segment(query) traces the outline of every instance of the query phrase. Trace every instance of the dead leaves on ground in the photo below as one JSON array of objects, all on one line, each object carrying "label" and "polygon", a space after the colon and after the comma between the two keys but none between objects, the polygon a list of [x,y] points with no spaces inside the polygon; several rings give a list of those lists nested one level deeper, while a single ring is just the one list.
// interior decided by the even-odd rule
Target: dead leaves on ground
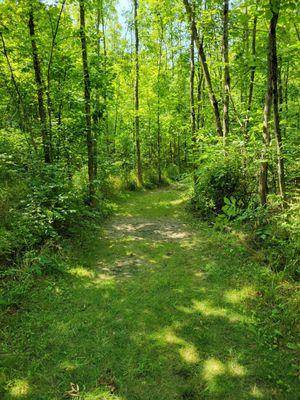
[{"label": "dead leaves on ground", "polygon": [[[114,377],[111,370],[107,369],[104,374],[100,376],[97,380],[97,386],[103,386],[108,389],[111,394],[115,394],[117,390],[117,385]],[[66,392],[66,397],[73,399],[78,399],[76,400],[82,399],[82,393],[80,393],[80,389],[79,385],[71,382],[70,385],[70,390]]]},{"label": "dead leaves on ground", "polygon": [[68,397],[73,398],[79,398],[80,396],[80,391],[79,386],[78,384],[70,383],[70,389],[66,394]]},{"label": "dead leaves on ground", "polygon": [[97,381],[97,385],[100,386],[106,386],[109,390],[111,394],[113,394],[117,391],[117,387],[116,382],[111,370],[109,369],[107,370],[106,370],[105,374],[100,376]]}]

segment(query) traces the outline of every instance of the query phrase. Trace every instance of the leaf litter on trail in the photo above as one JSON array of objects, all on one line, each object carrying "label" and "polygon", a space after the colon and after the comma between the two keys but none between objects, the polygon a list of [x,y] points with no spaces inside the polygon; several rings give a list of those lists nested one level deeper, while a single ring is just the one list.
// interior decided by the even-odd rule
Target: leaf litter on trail
[{"label": "leaf litter on trail", "polygon": [[117,386],[116,381],[110,369],[107,369],[105,373],[98,378],[97,382],[97,386],[104,386],[108,388],[111,394],[114,394],[117,390]]},{"label": "leaf litter on trail", "polygon": [[71,382],[70,385],[70,389],[66,394],[68,397],[73,398],[79,398],[80,396],[80,389],[78,384],[75,384]]}]

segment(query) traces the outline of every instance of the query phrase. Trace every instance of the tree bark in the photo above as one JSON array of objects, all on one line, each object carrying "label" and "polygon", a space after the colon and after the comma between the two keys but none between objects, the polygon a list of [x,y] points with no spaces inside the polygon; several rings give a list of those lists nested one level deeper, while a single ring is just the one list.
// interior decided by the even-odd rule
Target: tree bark
[{"label": "tree bark", "polygon": [[157,84],[158,87],[157,92],[157,163],[158,183],[161,184],[162,182],[162,176],[161,155],[161,132],[160,111],[160,84],[161,74],[162,58],[162,54],[163,34],[164,36],[163,29],[163,25],[161,20],[161,24],[160,29],[161,29],[159,41],[159,52],[158,63]]},{"label": "tree bark", "polygon": [[247,107],[246,120],[245,118],[244,129],[245,141],[248,142],[249,138],[249,132],[248,134],[249,126],[249,115],[251,111],[252,107],[253,94],[255,77],[256,65],[255,66],[256,48],[256,39],[257,19],[257,15],[255,15],[254,18],[253,22],[252,37],[252,53],[253,63],[251,66],[250,77],[249,90]]},{"label": "tree bark", "polygon": [[196,179],[195,171],[196,167],[196,124],[195,101],[194,93],[195,83],[195,46],[194,48],[195,40],[194,31],[192,26],[194,22],[195,14],[194,10],[195,10],[194,0],[192,3],[193,14],[192,15],[192,21],[190,25],[190,119],[191,129],[192,151],[192,164],[194,183]]},{"label": "tree bark", "polygon": [[88,201],[90,205],[95,205],[95,182],[97,174],[97,167],[96,152],[97,144],[94,136],[92,130],[91,105],[91,90],[89,70],[87,50],[86,36],[85,29],[85,11],[84,0],[79,0],[80,16],[80,34],[82,53],[82,64],[83,68],[84,88],[85,109],[86,129],[86,137],[88,160],[88,168],[89,188],[89,192]]},{"label": "tree bark", "polygon": [[279,193],[284,201],[285,195],[285,183],[284,168],[283,147],[281,131],[280,122],[279,103],[278,80],[278,69],[277,46],[276,28],[277,24],[279,15],[280,0],[270,0],[270,4],[271,10],[273,15],[270,24],[270,43],[272,58],[272,71],[271,75],[272,79],[273,114],[274,118],[274,132],[276,141],[277,155],[278,184],[279,189]]},{"label": "tree bark", "polygon": [[51,69],[53,58],[54,49],[56,45],[56,39],[60,23],[61,18],[64,8],[66,1],[67,0],[63,0],[61,6],[54,30],[52,28],[52,39],[47,70],[47,86],[46,91],[47,101],[48,123],[49,121],[49,130],[48,132],[51,143],[52,143],[52,110],[51,89]]},{"label": "tree bark", "polygon": [[229,66],[228,31],[228,24],[229,4],[229,0],[224,0],[223,17],[223,53],[224,75],[224,96],[223,119],[223,138],[224,146],[226,145],[226,141],[229,133],[229,112],[230,90],[230,75]]},{"label": "tree bark", "polygon": [[[101,19],[102,42],[103,46],[104,68],[103,67],[105,76],[107,73],[107,52],[106,37],[105,24],[104,9],[103,0],[100,0],[100,5],[98,5],[99,16],[99,23]],[[107,97],[107,88],[106,83],[104,86],[102,96],[103,94],[103,111],[104,133],[105,139],[107,146],[108,152],[110,151],[109,147],[110,143],[109,135],[108,122],[108,118]],[[99,44],[99,58],[100,56],[100,42]]]},{"label": "tree bark", "polygon": [[[278,128],[280,134],[278,107],[278,101],[277,78],[273,75],[277,70],[276,41],[276,29],[279,12],[275,10],[274,5],[275,1],[270,0],[270,8],[272,13],[272,17],[270,21],[268,39],[268,54],[267,58],[268,62],[268,69],[267,90],[265,100],[263,130],[263,145],[261,155],[260,175],[259,186],[260,199],[263,206],[267,205],[268,181],[268,151],[270,143],[270,139],[269,120],[270,120],[272,104],[274,108],[274,124],[278,124],[277,128],[274,127],[277,132],[275,135],[279,135],[278,134]],[[277,151],[282,151],[280,146],[278,150],[278,138],[276,137],[277,145]],[[277,111],[276,107],[275,103],[277,103]],[[276,99],[273,98],[275,94]],[[275,116],[276,112],[278,116]]]},{"label": "tree bark", "polygon": [[201,67],[198,63],[197,72],[197,109],[196,128],[198,130],[204,126],[204,116],[202,103],[203,93],[205,88],[204,86],[204,82],[203,75],[201,72]]},{"label": "tree bark", "polygon": [[41,67],[37,46],[35,36],[35,28],[34,15],[32,6],[30,6],[29,13],[29,17],[28,24],[31,41],[33,64],[35,75],[35,80],[37,89],[38,109],[41,128],[42,143],[43,145],[44,159],[46,163],[52,163],[52,146],[48,131],[46,111],[44,103],[44,83],[43,83]]},{"label": "tree bark", "polygon": [[217,133],[221,137],[223,137],[223,132],[220,115],[218,102],[216,97],[214,91],[211,80],[211,78],[207,63],[202,40],[200,38],[197,28],[195,20],[193,17],[193,11],[189,0],[183,0],[184,5],[193,31],[194,33],[195,41],[199,55],[202,68],[206,84],[208,91],[211,104],[213,109]]},{"label": "tree bark", "polygon": [[139,8],[138,0],[134,0],[134,20],[135,42],[135,86],[134,90],[135,94],[135,119],[134,123],[135,127],[135,139],[136,155],[136,159],[137,181],[139,186],[142,186],[143,184],[142,167],[140,143],[140,130],[139,107],[139,37],[138,14],[138,6]]}]

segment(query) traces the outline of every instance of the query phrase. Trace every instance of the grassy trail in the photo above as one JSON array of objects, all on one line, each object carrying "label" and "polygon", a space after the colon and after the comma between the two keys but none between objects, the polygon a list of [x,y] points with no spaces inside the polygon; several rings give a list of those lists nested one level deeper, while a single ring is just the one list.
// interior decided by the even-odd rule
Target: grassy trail
[{"label": "grassy trail", "polygon": [[0,397],[6,399],[60,400],[65,398],[99,400],[192,400],[298,399],[293,363],[294,351],[283,345],[274,332],[277,324],[266,325],[265,320],[269,306],[260,290],[261,281],[269,279],[266,270],[251,255],[242,241],[233,235],[216,232],[204,224],[192,225],[184,210],[184,192],[176,188],[130,194],[120,205],[114,217],[105,224],[103,231],[85,239],[86,244],[70,247],[70,268],[67,274],[58,278],[43,278],[33,290],[30,297],[19,311],[4,316],[5,327],[0,360],[3,366],[0,379],[4,383]]}]

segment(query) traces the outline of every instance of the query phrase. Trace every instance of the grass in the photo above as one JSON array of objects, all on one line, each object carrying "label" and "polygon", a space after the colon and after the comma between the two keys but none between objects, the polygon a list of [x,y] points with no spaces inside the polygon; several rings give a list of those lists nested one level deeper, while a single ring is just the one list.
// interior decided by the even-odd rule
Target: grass
[{"label": "grass", "polygon": [[[80,232],[82,240],[64,244],[64,250],[68,257],[69,268],[65,275],[39,278],[31,292],[18,310],[8,310],[2,318],[0,394],[3,399],[59,400],[66,398],[97,400],[187,400],[298,399],[296,368],[295,322],[296,308],[293,284],[285,281],[260,264],[259,257],[248,250],[246,241],[233,235],[217,232],[205,224],[192,222],[184,209],[185,193],[175,189],[165,189],[130,194],[118,204],[115,217],[104,226],[104,233]],[[178,239],[169,239],[136,225],[134,232],[125,229],[118,235],[111,234],[111,226],[131,219],[141,225],[154,222],[162,230],[170,223],[176,233],[185,233]],[[123,275],[123,266],[128,273]]]}]

